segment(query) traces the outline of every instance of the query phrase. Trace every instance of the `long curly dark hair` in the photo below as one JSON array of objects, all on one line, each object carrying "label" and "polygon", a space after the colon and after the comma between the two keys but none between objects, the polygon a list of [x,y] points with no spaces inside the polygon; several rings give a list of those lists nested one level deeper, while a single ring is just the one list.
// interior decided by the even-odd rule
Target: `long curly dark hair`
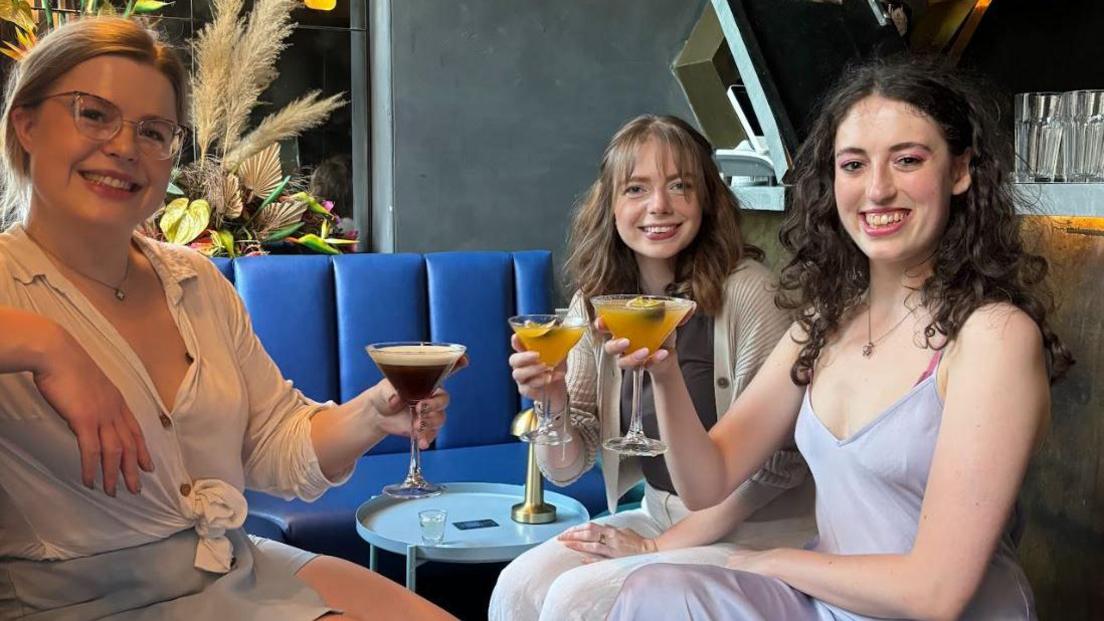
[{"label": "long curly dark hair", "polygon": [[740,205],[723,181],[712,155],[713,147],[704,136],[683,120],[673,116],[642,115],[628,122],[618,130],[605,150],[598,177],[575,208],[572,220],[566,269],[572,285],[588,300],[593,296],[612,293],[634,293],[640,291],[639,272],[634,253],[617,234],[613,208],[615,199],[633,172],[637,150],[650,139],[654,139],[673,156],[673,160],[699,201],[702,212],[701,226],[695,239],[677,256],[675,280],[665,293],[692,298],[706,315],[715,316],[722,310],[724,282],[746,256],[761,261],[764,255],[760,249],[744,243],[740,228]]},{"label": "long curly dark hair", "polygon": [[786,219],[780,232],[780,242],[793,256],[782,271],[777,304],[792,311],[807,337],[791,370],[792,380],[806,386],[821,350],[840,329],[840,324],[863,302],[869,281],[869,261],[845,230],[838,216],[834,195],[834,140],[840,123],[855,104],[872,94],[904,103],[927,115],[940,129],[954,156],[971,149],[971,185],[964,194],[952,196],[948,221],[933,258],[933,271],[920,288],[920,302],[931,311],[932,321],[923,330],[928,347],[940,348],[955,338],[973,311],[988,303],[1009,302],[1033,317],[1042,333],[1051,381],[1058,379],[1074,361],[1046,320],[1053,301],[1044,283],[1049,267],[1045,258],[1025,250],[1018,208],[1022,201],[1005,181],[1011,166],[1011,142],[998,124],[999,110],[994,98],[984,95],[979,81],[932,59],[906,56],[865,62],[848,68],[825,98],[807,139],[796,154]]}]

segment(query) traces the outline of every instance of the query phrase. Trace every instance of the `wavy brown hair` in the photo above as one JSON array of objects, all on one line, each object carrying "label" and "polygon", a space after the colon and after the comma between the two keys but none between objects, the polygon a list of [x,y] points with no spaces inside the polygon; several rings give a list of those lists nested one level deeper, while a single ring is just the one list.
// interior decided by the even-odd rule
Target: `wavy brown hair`
[{"label": "wavy brown hair", "polygon": [[967,319],[978,307],[995,302],[1011,303],[1031,316],[1041,330],[1051,380],[1059,378],[1074,361],[1046,320],[1053,301],[1044,282],[1049,268],[1046,259],[1025,249],[1018,209],[1023,202],[1007,184],[1006,171],[1011,170],[1011,142],[998,125],[999,109],[993,98],[985,95],[979,82],[932,59],[902,57],[868,62],[848,68],[825,99],[809,135],[796,155],[786,218],[779,239],[793,257],[782,270],[777,304],[792,311],[807,337],[790,374],[795,383],[807,385],[820,351],[840,329],[840,325],[863,301],[869,278],[869,262],[840,223],[834,196],[834,141],[839,124],[855,104],[872,94],[909,105],[929,118],[940,130],[954,156],[970,151],[971,186],[964,194],[952,196],[948,221],[933,257],[933,272],[919,289],[921,302],[933,315],[924,332],[927,345],[937,349],[956,338]]},{"label": "wavy brown hair", "polygon": [[641,290],[639,272],[633,251],[623,242],[617,232],[614,217],[614,202],[632,174],[638,149],[650,139],[655,139],[667,151],[701,207],[702,221],[697,236],[677,257],[675,280],[665,293],[693,299],[704,314],[715,317],[722,309],[724,282],[746,255],[761,261],[763,254],[758,248],[744,244],[741,232],[739,203],[724,183],[712,157],[713,149],[708,140],[686,122],[674,116],[643,115],[632,120],[619,129],[606,147],[597,178],[574,211],[569,240],[569,254],[566,265],[571,285],[588,300],[595,295],[637,292]]}]

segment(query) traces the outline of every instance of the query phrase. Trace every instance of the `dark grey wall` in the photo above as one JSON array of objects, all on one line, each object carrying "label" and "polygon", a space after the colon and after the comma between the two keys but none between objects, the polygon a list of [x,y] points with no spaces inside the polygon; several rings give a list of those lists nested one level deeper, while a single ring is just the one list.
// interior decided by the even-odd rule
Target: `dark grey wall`
[{"label": "dark grey wall", "polygon": [[419,252],[460,249],[551,248],[562,262],[570,208],[594,178],[601,153],[612,133],[626,120],[643,112],[672,113],[691,120],[692,114],[670,67],[704,6],[705,0],[473,0],[469,1],[397,0],[390,3],[390,35],[393,165],[391,194],[394,250]]}]

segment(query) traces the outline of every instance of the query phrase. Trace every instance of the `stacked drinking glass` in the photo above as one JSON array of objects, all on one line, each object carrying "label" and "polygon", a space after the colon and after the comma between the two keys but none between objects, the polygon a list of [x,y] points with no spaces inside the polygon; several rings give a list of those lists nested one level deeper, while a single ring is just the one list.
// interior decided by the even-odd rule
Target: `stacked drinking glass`
[{"label": "stacked drinking glass", "polygon": [[1104,182],[1104,90],[1077,90],[1063,93],[1055,92],[1020,93],[1015,98],[1015,137],[1016,159],[1015,181],[1020,182]]}]

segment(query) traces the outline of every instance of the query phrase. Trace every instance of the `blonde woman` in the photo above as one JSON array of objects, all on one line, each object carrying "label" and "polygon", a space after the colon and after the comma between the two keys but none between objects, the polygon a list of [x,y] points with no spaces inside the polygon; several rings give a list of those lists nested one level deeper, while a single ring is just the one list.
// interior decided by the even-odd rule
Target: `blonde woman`
[{"label": "blonde woman", "polygon": [[[681,371],[706,428],[713,425],[747,384],[787,326],[786,316],[773,305],[770,273],[759,261],[760,251],[742,244],[738,203],[721,181],[708,140],[682,120],[669,116],[642,116],[621,127],[607,147],[598,178],[576,211],[572,225],[568,270],[577,289],[570,312],[594,318],[589,299],[601,294],[634,293],[686,296],[697,304],[697,312],[676,331],[674,346],[679,353]],[[603,450],[601,464],[610,512],[614,513],[619,497],[643,478],[646,490],[642,508],[595,520],[524,553],[503,571],[491,599],[490,618],[494,620],[569,619],[604,619],[627,573],[646,563],[665,562],[723,564],[735,546],[800,545],[812,537],[812,488],[799,455],[790,448],[775,452],[750,481],[714,507],[691,513],[675,492],[663,457],[628,458]],[[600,335],[588,332],[548,383],[553,415],[569,415],[572,441],[564,446],[538,447],[539,462],[547,479],[567,486],[596,464],[602,441],[623,434],[630,410],[631,382],[623,382],[614,357],[605,355]],[[549,375],[534,353],[523,351],[515,338],[510,364],[521,392],[536,397]],[[655,437],[655,406],[647,383],[643,395],[645,429]]]},{"label": "blonde woman", "polygon": [[[247,486],[287,497],[315,498],[350,475],[357,457],[389,433],[401,433],[409,421],[388,383],[380,383],[344,405],[311,403],[285,381],[263,349],[234,290],[206,258],[188,249],[152,242],[134,231],[163,203],[170,172],[183,142],[187,75],[176,55],[141,26],[124,19],[83,19],[52,31],[11,71],[0,129],[6,217],[16,222],[0,234],[0,544],[0,619],[182,619],[449,618],[446,613],[378,575],[345,561],[246,536],[241,528],[248,509],[242,492]],[[427,442],[443,422],[446,394],[426,401]]]}]

